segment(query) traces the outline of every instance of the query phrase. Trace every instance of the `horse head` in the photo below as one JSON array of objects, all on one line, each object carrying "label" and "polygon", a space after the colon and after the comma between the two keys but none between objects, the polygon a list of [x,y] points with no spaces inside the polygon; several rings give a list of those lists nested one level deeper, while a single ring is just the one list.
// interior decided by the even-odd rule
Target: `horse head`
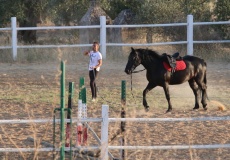
[{"label": "horse head", "polygon": [[127,74],[131,74],[136,67],[141,64],[141,58],[139,57],[139,53],[134,49],[131,47],[131,51],[129,56],[128,61],[126,65],[125,71]]}]

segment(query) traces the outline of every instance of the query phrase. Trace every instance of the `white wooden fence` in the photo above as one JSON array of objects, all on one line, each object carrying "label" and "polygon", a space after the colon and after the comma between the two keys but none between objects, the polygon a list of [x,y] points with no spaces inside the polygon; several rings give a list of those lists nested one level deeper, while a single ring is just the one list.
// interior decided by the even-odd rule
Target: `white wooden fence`
[{"label": "white wooden fence", "polygon": [[[106,59],[106,47],[109,46],[147,46],[166,45],[183,44],[187,44],[187,54],[189,55],[193,55],[193,44],[204,43],[230,43],[230,40],[220,40],[198,41],[194,41],[193,38],[193,26],[196,25],[209,25],[224,24],[229,25],[230,21],[208,22],[193,22],[193,16],[188,14],[187,18],[187,22],[186,23],[182,23],[160,24],[151,24],[129,25],[106,25],[106,17],[101,15],[100,20],[100,25],[80,26],[61,26],[39,27],[17,27],[16,17],[12,17],[11,20],[11,28],[0,28],[0,31],[11,31],[12,35],[12,39],[11,46],[0,46],[0,49],[12,49],[12,55],[14,60],[18,59],[17,58],[17,49],[24,48],[40,48],[73,47],[82,47],[91,46],[91,44],[84,44],[62,45],[18,45],[17,42],[18,41],[17,36],[17,31],[22,30],[44,30],[55,29],[53,30],[62,29],[76,29],[95,28],[99,28],[100,30],[100,43],[101,45],[100,50],[102,54],[104,59]],[[150,43],[139,43],[141,44],[133,43],[107,43],[106,38],[106,29],[109,28],[128,28],[149,27],[165,27],[168,26],[187,26],[187,41],[166,42]]]},{"label": "white wooden fence", "polygon": [[[80,120],[78,119],[73,119],[72,121],[73,123],[82,122],[101,122],[101,146],[88,146],[72,148],[73,150],[78,149],[83,149],[89,150],[101,148],[101,155],[100,159],[103,160],[108,160],[109,158],[109,150],[114,149],[123,149],[134,150],[138,149],[138,150],[142,149],[147,150],[147,149],[152,150],[159,150],[180,149],[209,149],[226,148],[230,148],[230,144],[217,144],[207,145],[209,144],[203,145],[171,145],[149,146],[110,146],[108,145],[109,133],[109,123],[125,121],[125,122],[129,121],[134,122],[145,122],[149,123],[156,122],[167,122],[192,121],[228,121],[230,120],[230,116],[222,117],[201,117],[191,118],[193,117],[187,118],[109,118],[109,106],[107,105],[102,105],[102,117],[100,118],[85,118]],[[0,152],[31,152],[35,151],[44,152],[48,152],[53,151],[53,148],[0,148]],[[52,119],[39,119],[35,120],[0,120],[0,124],[23,123],[52,123]],[[65,151],[70,151],[70,147],[65,147]],[[55,151],[60,151],[60,149],[55,147]],[[65,119],[65,123],[70,122],[69,120]],[[56,120],[56,122],[60,122],[60,118],[59,120]]]}]

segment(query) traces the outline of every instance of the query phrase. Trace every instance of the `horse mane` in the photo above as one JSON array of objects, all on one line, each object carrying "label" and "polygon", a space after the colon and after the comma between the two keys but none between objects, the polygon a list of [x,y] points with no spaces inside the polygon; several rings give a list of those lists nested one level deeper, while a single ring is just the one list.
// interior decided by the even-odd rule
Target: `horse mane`
[{"label": "horse mane", "polygon": [[149,49],[145,49],[139,48],[140,49],[135,49],[144,56],[142,57],[145,58],[150,59],[155,58],[153,59],[157,58],[160,58],[162,56],[160,55],[159,54],[159,53],[153,50]]}]

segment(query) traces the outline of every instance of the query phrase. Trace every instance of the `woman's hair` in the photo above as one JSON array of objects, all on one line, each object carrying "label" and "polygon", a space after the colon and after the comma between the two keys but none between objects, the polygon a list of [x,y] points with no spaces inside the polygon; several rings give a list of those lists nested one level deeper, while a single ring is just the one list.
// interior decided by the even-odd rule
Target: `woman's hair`
[{"label": "woman's hair", "polygon": [[93,44],[97,44],[99,46],[101,45],[99,43],[95,41],[94,43],[93,41]]}]

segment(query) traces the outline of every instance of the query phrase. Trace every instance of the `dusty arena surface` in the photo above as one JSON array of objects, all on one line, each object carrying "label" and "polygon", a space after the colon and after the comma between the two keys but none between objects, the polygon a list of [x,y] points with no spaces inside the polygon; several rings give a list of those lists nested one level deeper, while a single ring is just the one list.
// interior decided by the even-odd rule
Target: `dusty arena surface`
[{"label": "dusty arena surface", "polygon": [[[203,117],[225,117],[230,115],[230,63],[224,62],[207,62],[208,66],[207,72],[208,90],[208,110],[205,111],[201,108],[197,111],[193,111],[194,103],[194,96],[187,82],[183,84],[174,86],[170,86],[170,91],[173,108],[172,112],[166,114],[167,104],[162,88],[158,87],[149,92],[147,96],[147,100],[150,106],[150,111],[146,113],[142,105],[142,92],[147,84],[145,76],[145,71],[132,75],[132,91],[131,88],[131,77],[124,73],[124,69],[126,64],[126,60],[120,61],[116,61],[104,60],[97,82],[99,93],[97,103],[92,103],[89,88],[89,82],[86,59],[75,63],[66,62],[66,103],[67,105],[68,82],[74,82],[75,89],[73,107],[73,117],[77,117],[77,106],[79,77],[85,77],[87,92],[88,117],[101,117],[101,107],[103,103],[109,105],[110,110],[109,114],[111,118],[120,117],[121,99],[121,80],[126,80],[126,117],[132,118],[136,117],[141,118],[180,118]],[[0,117],[1,120],[23,119],[48,119],[53,120],[54,113],[54,109],[60,107],[60,62],[46,63],[24,63],[0,63],[0,104],[1,108]],[[127,122],[125,136],[127,146],[137,146],[190,145],[230,144],[230,121],[223,120],[221,121],[203,121],[153,122],[148,123],[132,122]],[[53,127],[52,123],[45,123],[13,124],[0,124],[0,148],[39,148],[52,146],[53,142]],[[189,160],[223,160],[230,159],[230,147],[226,148],[190,149],[151,150],[149,149],[141,150],[126,150],[126,159],[133,160]],[[17,153],[0,151],[0,159],[5,160],[35,159],[44,160],[59,159],[59,153],[54,153],[54,158],[52,152],[34,152],[30,153],[24,152]],[[110,138],[116,133],[120,126],[120,123],[110,123],[109,132]],[[100,124],[91,122],[89,124],[100,138]],[[88,145],[99,145],[89,130],[89,136]],[[59,132],[59,125],[56,123],[56,141],[55,146],[59,146],[60,137]],[[118,136],[108,145],[120,145],[120,137]],[[80,158],[82,155],[74,155],[73,159],[91,159],[87,156]],[[119,151],[115,150],[109,150],[113,155],[119,158]],[[74,124],[73,135],[73,146],[76,142],[75,125]],[[56,113],[56,117],[59,118],[59,113]],[[143,68],[138,66],[137,70]],[[68,159],[68,152],[65,157]]]}]

